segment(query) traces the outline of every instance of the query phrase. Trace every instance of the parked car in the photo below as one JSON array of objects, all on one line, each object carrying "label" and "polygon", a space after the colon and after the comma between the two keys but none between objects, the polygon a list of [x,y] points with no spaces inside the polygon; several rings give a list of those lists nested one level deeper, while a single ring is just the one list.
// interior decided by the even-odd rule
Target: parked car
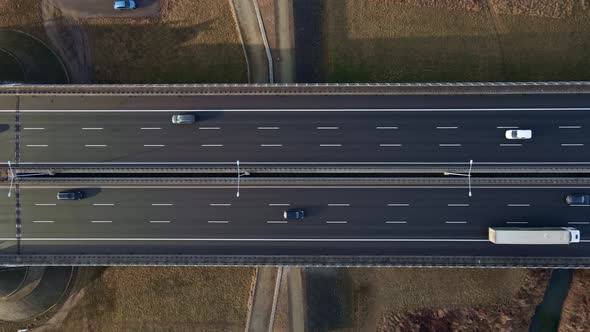
[{"label": "parked car", "polygon": [[84,194],[83,191],[79,190],[67,190],[69,191],[64,191],[58,192],[57,197],[58,200],[79,200],[84,198]]},{"label": "parked car", "polygon": [[176,114],[172,116],[172,123],[177,124],[193,124],[196,122],[196,118],[195,115],[191,114]]},{"label": "parked car", "polygon": [[304,211],[300,209],[292,209],[284,211],[283,215],[284,219],[291,220],[293,220],[304,219],[304,215],[305,215]]},{"label": "parked car", "polygon": [[565,200],[568,205],[590,205],[590,195],[584,194],[570,194],[568,195],[567,195]]},{"label": "parked car", "polygon": [[118,0],[114,1],[114,9],[117,10],[131,10],[136,8],[136,4],[134,0]]},{"label": "parked car", "polygon": [[505,138],[508,139],[531,139],[532,137],[532,130],[524,129],[512,129],[510,130],[506,130],[505,134]]}]

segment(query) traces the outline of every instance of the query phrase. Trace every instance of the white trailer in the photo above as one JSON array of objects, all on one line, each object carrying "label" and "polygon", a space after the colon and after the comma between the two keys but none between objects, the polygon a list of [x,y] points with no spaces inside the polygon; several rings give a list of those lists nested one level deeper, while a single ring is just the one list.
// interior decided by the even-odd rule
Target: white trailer
[{"label": "white trailer", "polygon": [[488,233],[489,241],[495,244],[514,244],[537,245],[567,244],[580,242],[580,231],[574,228],[566,227],[553,227],[531,228],[501,227],[490,227]]}]

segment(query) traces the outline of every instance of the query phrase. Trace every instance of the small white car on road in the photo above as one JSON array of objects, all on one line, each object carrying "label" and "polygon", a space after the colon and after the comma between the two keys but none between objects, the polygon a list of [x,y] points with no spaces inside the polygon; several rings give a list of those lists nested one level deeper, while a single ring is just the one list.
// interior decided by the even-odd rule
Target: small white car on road
[{"label": "small white car on road", "polygon": [[505,134],[505,138],[511,140],[515,139],[513,140],[531,139],[532,137],[532,130],[524,129],[513,129],[509,130],[506,130]]}]

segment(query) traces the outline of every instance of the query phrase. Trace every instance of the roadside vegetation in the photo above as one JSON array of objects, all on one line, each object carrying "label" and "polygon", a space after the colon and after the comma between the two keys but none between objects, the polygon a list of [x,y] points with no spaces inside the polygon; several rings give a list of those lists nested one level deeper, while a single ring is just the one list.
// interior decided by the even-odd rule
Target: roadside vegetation
[{"label": "roadside vegetation", "polygon": [[549,272],[542,270],[510,269],[473,269],[374,268],[370,269],[349,269],[352,285],[352,306],[354,329],[361,330],[394,331],[398,329],[405,331],[449,331],[458,329],[469,331],[526,331],[537,304],[541,302],[549,277]]},{"label": "roadside vegetation", "polygon": [[581,332],[588,331],[590,324],[590,270],[585,270],[582,269],[574,271],[571,285],[563,306],[558,332]]},{"label": "roadside vegetation", "polygon": [[96,73],[96,80],[101,83],[232,83],[247,82],[247,69],[235,22],[228,1],[190,0],[163,0],[160,16],[153,18],[101,18],[80,20],[83,29],[87,32]]},{"label": "roadside vegetation", "polygon": [[590,67],[587,62],[590,51],[590,5],[587,1],[565,0],[560,1],[540,0],[533,3],[526,1],[491,0],[438,1],[418,0],[400,1],[360,0],[324,0],[323,33],[324,61],[325,80],[329,82],[426,82],[449,81],[537,81],[560,80],[590,80]]},{"label": "roadside vegetation", "polygon": [[101,331],[105,332],[126,331],[244,331],[247,317],[248,303],[255,270],[250,268],[198,267],[109,267],[99,276],[81,291],[72,295],[77,300],[64,306],[53,319],[44,325],[43,331]]}]

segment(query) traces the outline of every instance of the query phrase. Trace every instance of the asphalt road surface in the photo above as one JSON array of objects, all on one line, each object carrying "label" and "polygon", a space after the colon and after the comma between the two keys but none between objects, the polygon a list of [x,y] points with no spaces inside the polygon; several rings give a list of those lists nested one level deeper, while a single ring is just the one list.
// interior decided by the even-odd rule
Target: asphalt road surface
[{"label": "asphalt road surface", "polygon": [[[206,248],[211,253],[242,254],[257,246],[277,247],[273,253],[281,254],[302,249],[302,254],[322,254],[327,247],[349,245],[348,249],[339,253],[346,255],[359,254],[367,250],[373,254],[414,247],[421,242],[426,249],[444,244],[442,249],[470,255],[470,245],[484,246],[483,254],[512,255],[526,254],[528,249],[518,245],[518,254],[512,247],[487,244],[487,228],[491,226],[569,226],[581,229],[583,241],[590,241],[585,231],[589,229],[588,207],[569,207],[564,202],[565,195],[585,189],[475,188],[473,197],[468,198],[466,188],[324,188],[318,187],[300,188],[242,188],[240,198],[236,197],[236,188],[161,188],[106,187],[84,189],[89,198],[78,201],[56,201],[57,188],[21,188],[21,214],[23,250],[34,250],[45,244],[50,252],[76,250],[88,253],[99,253],[117,248],[134,252],[148,249],[154,252],[172,250],[188,251]],[[583,243],[566,246],[533,246],[537,249],[553,248],[553,255],[575,250],[577,255],[584,255],[589,244]],[[305,220],[283,220],[282,213],[287,208],[300,208],[306,210]],[[6,215],[3,224],[14,223]]]},{"label": "asphalt road surface", "polygon": [[[318,111],[266,112],[246,111],[242,112],[222,111],[195,112],[199,119],[195,125],[173,125],[170,119],[173,112],[144,112],[40,113],[24,112],[20,114],[20,162],[236,162],[299,162],[303,163],[326,162],[351,162],[360,163],[393,162],[464,162],[471,159],[477,162],[577,162],[590,160],[590,111],[545,110],[541,111],[509,110],[504,111],[423,111],[417,112],[377,111]],[[15,147],[13,130],[4,130],[0,135],[0,153],[10,157]],[[505,130],[516,128],[531,129],[534,134],[532,140],[506,140]],[[15,117],[10,113],[1,113],[0,120],[5,127],[12,126]]]}]

